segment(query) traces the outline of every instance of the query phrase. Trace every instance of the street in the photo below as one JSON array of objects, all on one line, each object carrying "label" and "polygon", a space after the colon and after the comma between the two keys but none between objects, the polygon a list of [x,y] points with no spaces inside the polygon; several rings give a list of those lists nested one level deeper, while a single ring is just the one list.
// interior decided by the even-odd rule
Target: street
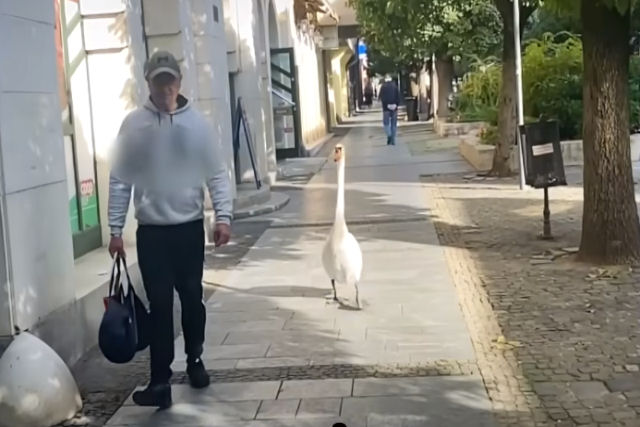
[{"label": "street", "polygon": [[[640,427],[640,9],[637,1],[421,0],[239,0],[130,1],[56,0],[47,2],[0,2],[1,61],[0,101],[0,194],[0,427],[141,427],[164,426],[193,427]],[[124,306],[127,283],[132,284],[140,301]]]},{"label": "street", "polygon": [[[289,204],[277,213],[236,221],[234,244],[221,250],[208,249],[205,276],[208,318],[205,363],[213,379],[210,389],[195,392],[187,384],[182,337],[177,337],[172,410],[160,412],[131,405],[131,388],[147,383],[147,353],[125,367],[105,364],[101,355],[93,353],[74,369],[85,398],[85,413],[91,426],[324,426],[342,422],[349,426],[566,426],[583,425],[638,426],[640,404],[638,294],[639,269],[598,268],[572,260],[579,239],[581,199],[581,168],[567,167],[569,186],[551,190],[552,241],[540,241],[542,201],[538,190],[517,190],[517,177],[499,179],[476,176],[457,153],[457,138],[440,138],[425,124],[402,124],[397,147],[386,147],[375,112],[358,116],[343,128],[321,157],[283,162],[283,178],[274,190],[291,198]],[[320,252],[334,216],[336,165],[325,156],[337,142],[344,144],[347,158],[346,213],[351,232],[358,238],[364,253],[364,273],[361,288],[363,311],[352,310],[353,289],[337,287],[342,306],[325,299],[332,289],[321,265]]]},{"label": "street", "polygon": [[[307,184],[282,187],[295,195],[288,207],[270,216],[239,222],[237,228],[268,219],[272,224],[231,272],[217,275],[214,260],[204,282],[216,289],[207,303],[207,342],[204,357],[205,365],[214,372],[212,387],[204,391],[194,391],[184,384],[174,384],[174,407],[165,413],[133,406],[129,399],[109,422],[110,426],[139,425],[273,426],[288,425],[329,426],[341,420],[350,427],[407,425],[493,426],[490,404],[475,365],[474,352],[437,236],[429,217],[429,201],[419,175],[457,169],[464,171],[467,166],[455,159],[423,159],[412,156],[404,144],[388,148],[374,112],[361,118],[341,141],[346,146],[347,172],[346,211],[351,231],[359,240],[364,252],[364,276],[360,287],[364,308],[359,312],[348,308],[354,291],[339,287],[338,294],[345,302],[342,307],[324,299],[332,288],[320,264],[321,249],[333,219],[336,167],[330,160]],[[182,338],[176,339],[176,378],[185,368]]]}]

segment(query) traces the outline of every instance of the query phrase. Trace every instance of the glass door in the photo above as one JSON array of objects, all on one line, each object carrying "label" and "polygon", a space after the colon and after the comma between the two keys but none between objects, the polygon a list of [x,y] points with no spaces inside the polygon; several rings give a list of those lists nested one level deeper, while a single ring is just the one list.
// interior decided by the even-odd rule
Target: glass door
[{"label": "glass door", "polygon": [[301,132],[298,85],[297,80],[297,71],[293,48],[277,48],[271,50],[271,73],[272,93],[276,155],[278,159],[300,156],[301,142]]}]

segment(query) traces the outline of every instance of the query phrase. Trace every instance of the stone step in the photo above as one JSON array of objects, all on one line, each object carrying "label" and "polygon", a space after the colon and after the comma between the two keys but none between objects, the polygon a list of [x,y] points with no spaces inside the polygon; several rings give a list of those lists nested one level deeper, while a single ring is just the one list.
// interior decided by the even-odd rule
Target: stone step
[{"label": "stone step", "polygon": [[[238,220],[256,216],[265,215],[278,211],[288,204],[290,200],[289,196],[280,192],[271,192],[271,191],[266,194],[269,196],[265,201],[261,194],[254,199],[258,201],[258,203],[250,204],[234,210],[234,219]],[[206,238],[207,245],[213,241],[213,235],[215,219],[214,213],[212,209],[205,210]]]}]

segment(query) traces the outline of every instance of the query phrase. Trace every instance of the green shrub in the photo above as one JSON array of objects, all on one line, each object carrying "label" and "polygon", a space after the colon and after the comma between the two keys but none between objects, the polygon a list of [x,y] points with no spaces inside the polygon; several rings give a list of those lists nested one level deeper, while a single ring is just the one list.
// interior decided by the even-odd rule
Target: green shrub
[{"label": "green shrub", "polygon": [[501,65],[496,58],[489,58],[484,61],[476,57],[470,66],[471,71],[465,75],[457,97],[455,107],[458,117],[464,118],[465,121],[484,121],[494,125],[497,124],[497,117],[498,103],[501,80]]},{"label": "green shrub", "polygon": [[578,37],[571,35],[558,43],[554,35],[546,34],[540,39],[531,41],[526,47],[523,56],[523,91],[525,103],[525,114],[542,119],[554,119],[559,122],[560,138],[565,139],[575,139],[580,136],[582,127],[582,77],[583,73],[582,56],[582,43]]},{"label": "green shrub", "polygon": [[491,125],[485,128],[480,131],[479,137],[482,144],[491,145],[497,145],[498,139],[498,130],[497,126]]},{"label": "green shrub", "polygon": [[[561,139],[581,139],[583,110],[582,95],[583,63],[582,58],[582,44],[579,37],[565,32],[556,35],[546,34],[539,39],[529,41],[523,50],[523,89],[525,113],[528,117],[543,120],[553,119],[559,122]],[[501,65],[494,57],[486,60],[475,60],[471,67],[471,71],[464,77],[456,102],[457,116],[464,118],[473,118],[480,121],[485,121],[494,126],[497,124],[497,110],[501,80]],[[631,57],[630,75],[630,131],[640,131],[640,57],[635,56]]]}]

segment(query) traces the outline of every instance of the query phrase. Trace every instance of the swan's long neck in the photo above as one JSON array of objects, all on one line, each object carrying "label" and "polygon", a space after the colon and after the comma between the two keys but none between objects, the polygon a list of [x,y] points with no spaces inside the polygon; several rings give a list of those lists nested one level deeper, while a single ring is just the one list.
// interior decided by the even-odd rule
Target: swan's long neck
[{"label": "swan's long neck", "polygon": [[346,230],[345,211],[345,160],[343,156],[338,163],[338,174],[337,181],[338,179],[337,198],[335,216],[335,220],[334,227],[338,230]]}]

